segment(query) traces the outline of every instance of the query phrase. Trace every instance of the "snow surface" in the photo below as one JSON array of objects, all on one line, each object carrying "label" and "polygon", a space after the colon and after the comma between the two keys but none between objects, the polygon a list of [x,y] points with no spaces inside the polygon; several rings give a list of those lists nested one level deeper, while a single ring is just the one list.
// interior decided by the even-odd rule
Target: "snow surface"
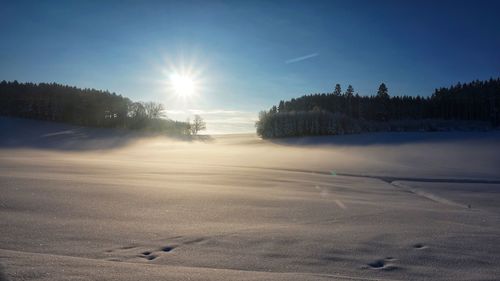
[{"label": "snow surface", "polygon": [[226,135],[194,141],[183,141],[159,137],[147,137],[127,132],[81,128],[46,122],[2,118],[0,141],[0,260],[8,280],[371,280],[496,280],[500,274],[500,135],[496,132],[367,134],[354,136],[265,141],[251,135]]}]

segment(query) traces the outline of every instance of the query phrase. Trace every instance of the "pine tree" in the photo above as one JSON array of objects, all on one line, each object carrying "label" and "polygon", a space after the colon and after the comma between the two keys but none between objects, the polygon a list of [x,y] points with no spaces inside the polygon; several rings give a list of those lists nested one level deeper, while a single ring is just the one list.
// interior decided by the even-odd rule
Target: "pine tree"
[{"label": "pine tree", "polygon": [[389,99],[388,89],[384,82],[382,85],[381,83],[377,92],[377,97],[381,99]]},{"label": "pine tree", "polygon": [[353,85],[348,85],[348,87],[345,93],[346,102],[347,110],[347,115],[351,117],[353,116],[353,104],[354,90],[352,86]]},{"label": "pine tree", "polygon": [[282,99],[279,103],[278,108],[278,112],[284,112],[285,110],[285,104],[283,100]]},{"label": "pine tree", "polygon": [[335,96],[340,96],[342,92],[341,87],[341,85],[340,84],[336,84],[335,87],[335,89],[333,93]]}]

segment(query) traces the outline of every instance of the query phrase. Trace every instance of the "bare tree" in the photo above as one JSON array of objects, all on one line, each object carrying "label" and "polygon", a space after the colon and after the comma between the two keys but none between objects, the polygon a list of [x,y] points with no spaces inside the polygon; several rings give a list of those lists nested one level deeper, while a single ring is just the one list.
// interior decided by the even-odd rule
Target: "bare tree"
[{"label": "bare tree", "polygon": [[206,124],[205,122],[200,115],[195,115],[193,121],[190,125],[190,129],[192,134],[195,135],[197,135],[199,131],[207,129],[206,128]]},{"label": "bare tree", "polygon": [[149,119],[158,119],[165,116],[165,112],[164,114],[165,109],[163,105],[164,104],[153,102],[148,102],[143,104],[147,115]]},{"label": "bare tree", "polygon": [[129,106],[129,110],[128,115],[130,118],[139,119],[159,119],[165,116],[165,109],[163,104],[154,102],[134,102]]}]

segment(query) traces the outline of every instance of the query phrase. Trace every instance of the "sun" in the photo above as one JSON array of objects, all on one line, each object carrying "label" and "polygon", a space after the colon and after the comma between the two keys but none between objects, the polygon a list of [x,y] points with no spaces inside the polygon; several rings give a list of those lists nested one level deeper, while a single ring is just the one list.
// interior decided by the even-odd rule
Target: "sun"
[{"label": "sun", "polygon": [[196,82],[193,78],[188,75],[184,74],[173,73],[170,77],[170,82],[172,89],[177,95],[186,97],[191,96],[195,93],[196,89]]},{"label": "sun", "polygon": [[158,92],[163,92],[170,105],[178,107],[192,107],[199,103],[203,102],[203,95],[208,92],[210,92],[209,87],[210,83],[208,83],[209,79],[206,75],[207,64],[203,63],[194,55],[186,56],[188,55],[182,55],[168,57],[160,60],[161,64],[158,68],[161,74],[160,79],[155,81],[159,86]]}]

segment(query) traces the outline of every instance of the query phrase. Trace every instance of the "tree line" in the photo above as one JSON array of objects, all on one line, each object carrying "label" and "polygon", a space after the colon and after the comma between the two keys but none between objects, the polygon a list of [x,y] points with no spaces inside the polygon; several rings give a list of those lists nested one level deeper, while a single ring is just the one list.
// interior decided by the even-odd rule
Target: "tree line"
[{"label": "tree line", "polygon": [[81,89],[76,87],[52,83],[24,83],[1,81],[0,86],[0,116],[7,116],[69,123],[76,125],[95,127],[116,128],[162,132],[174,135],[187,135],[195,133],[206,126],[199,115],[193,123],[176,121],[167,119],[165,115],[165,108],[162,104],[154,102],[135,102],[126,97],[105,91],[93,89]]},{"label": "tree line", "polygon": [[476,129],[490,127],[498,127],[500,123],[500,78],[492,79],[484,81],[477,80],[469,83],[459,83],[450,87],[436,89],[433,94],[427,97],[417,96],[390,96],[387,86],[383,83],[379,86],[376,94],[371,96],[360,96],[350,84],[343,93],[341,85],[336,84],[333,93],[327,93],[306,95],[286,101],[281,100],[278,105],[272,106],[270,110],[260,112],[258,121],[256,123],[257,134],[265,138],[312,135],[321,135],[344,134],[378,131],[409,131],[422,130],[426,131],[460,129]]}]

